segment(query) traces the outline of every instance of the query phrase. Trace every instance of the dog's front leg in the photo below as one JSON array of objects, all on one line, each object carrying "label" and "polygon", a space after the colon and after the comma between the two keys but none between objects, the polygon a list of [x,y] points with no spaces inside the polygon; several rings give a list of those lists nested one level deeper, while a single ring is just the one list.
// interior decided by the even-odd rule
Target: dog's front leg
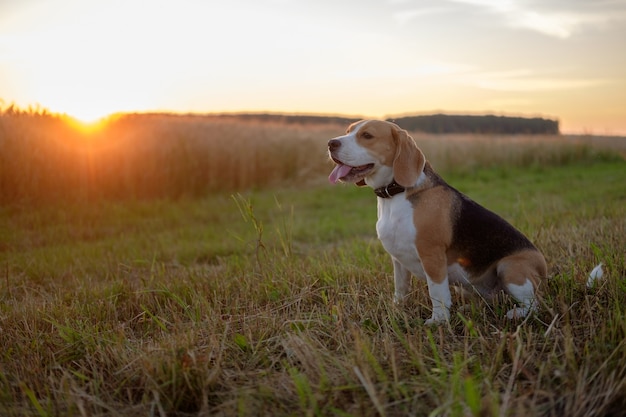
[{"label": "dog's front leg", "polygon": [[406,268],[396,259],[392,258],[393,265],[394,271],[394,282],[395,286],[394,297],[394,304],[400,305],[404,303],[407,297],[410,287],[410,281],[411,275],[410,271]]},{"label": "dog's front leg", "polygon": [[424,322],[428,325],[436,324],[448,321],[450,317],[451,295],[449,284],[449,280],[447,274],[443,280],[444,281],[438,282],[433,281],[428,275],[427,278],[428,288],[433,310],[431,318]]},{"label": "dog's front leg", "polygon": [[433,310],[431,318],[425,321],[427,325],[435,324],[448,321],[450,317],[451,295],[449,284],[449,280],[446,262],[445,253],[443,250],[439,250],[435,247],[429,247],[428,250],[418,247],[418,250],[427,280],[428,288]]}]

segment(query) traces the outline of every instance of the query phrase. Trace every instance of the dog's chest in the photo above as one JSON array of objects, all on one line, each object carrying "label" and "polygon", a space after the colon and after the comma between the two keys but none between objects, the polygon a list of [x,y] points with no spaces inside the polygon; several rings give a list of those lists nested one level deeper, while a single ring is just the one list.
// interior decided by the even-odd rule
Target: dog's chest
[{"label": "dog's chest", "polygon": [[393,199],[378,199],[378,218],[376,226],[378,237],[382,243],[386,251],[400,260],[405,260],[418,258],[415,244],[417,232],[413,220],[413,209],[411,203],[402,196],[398,196]]}]

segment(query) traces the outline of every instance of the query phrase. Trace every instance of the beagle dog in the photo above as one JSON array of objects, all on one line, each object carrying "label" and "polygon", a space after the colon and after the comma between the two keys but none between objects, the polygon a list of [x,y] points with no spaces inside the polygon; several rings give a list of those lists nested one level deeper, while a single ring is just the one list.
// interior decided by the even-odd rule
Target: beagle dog
[{"label": "beagle dog", "polygon": [[336,164],[329,177],[331,184],[340,181],[373,188],[377,198],[378,208],[377,235],[393,262],[395,290],[394,301],[401,304],[406,298],[409,290],[411,275],[426,280],[432,307],[432,316],[425,323],[432,324],[448,321],[450,317],[451,297],[450,284],[457,284],[489,300],[503,290],[517,302],[517,306],[506,313],[509,319],[525,317],[536,308],[535,290],[540,280],[547,275],[547,266],[543,255],[525,236],[498,215],[486,209],[446,183],[433,169],[408,132],[389,122],[376,120],[363,120],[350,125],[345,135],[331,139],[328,143],[329,156]]}]

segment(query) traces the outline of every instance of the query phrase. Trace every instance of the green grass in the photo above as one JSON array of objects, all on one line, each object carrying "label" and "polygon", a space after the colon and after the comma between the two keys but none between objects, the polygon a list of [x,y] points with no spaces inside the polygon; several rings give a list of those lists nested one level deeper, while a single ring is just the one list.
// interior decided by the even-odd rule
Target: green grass
[{"label": "green grass", "polygon": [[[8,416],[89,415],[309,415],[586,416],[623,415],[626,401],[626,163],[616,159],[567,163],[556,167],[537,166],[462,170],[443,175],[449,183],[505,217],[531,237],[547,257],[551,276],[543,285],[543,302],[539,313],[519,326],[503,317],[511,302],[506,299],[491,307],[477,302],[465,310],[455,309],[449,326],[425,327],[430,308],[425,285],[415,281],[409,304],[402,310],[392,304],[391,262],[375,237],[376,203],[370,188],[316,185],[231,194],[222,193],[199,199],[56,204],[38,207],[13,205],[0,208],[0,414]],[[593,290],[584,286],[589,270],[600,261],[605,264],[605,278]]]}]

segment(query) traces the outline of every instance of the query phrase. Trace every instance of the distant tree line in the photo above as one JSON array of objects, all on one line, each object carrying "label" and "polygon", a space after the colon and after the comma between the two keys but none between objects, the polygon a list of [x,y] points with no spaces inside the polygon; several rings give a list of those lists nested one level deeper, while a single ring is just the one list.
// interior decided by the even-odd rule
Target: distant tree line
[{"label": "distant tree line", "polygon": [[[496,134],[559,134],[559,121],[536,117],[532,118],[488,115],[457,115],[435,114],[388,118],[387,120],[398,124],[401,128],[411,131],[419,131],[438,134],[455,133]],[[238,120],[245,122],[260,122],[293,125],[297,124],[302,125],[336,124],[346,126],[361,119],[352,117],[333,116],[266,113],[215,113],[211,114],[191,113],[187,114],[167,113],[124,113],[116,115],[116,118],[134,119],[139,118],[146,121],[149,117],[166,118],[179,118],[183,116],[190,118],[214,118]],[[0,99],[0,115],[9,116],[15,114],[44,115],[51,115],[46,109],[32,106],[27,109],[21,109],[13,105],[4,108]]]},{"label": "distant tree line", "polygon": [[403,128],[412,131],[421,131],[431,133],[454,133],[499,134],[559,134],[559,121],[541,118],[532,118],[486,115],[454,115],[436,114],[432,115],[411,116],[389,119]]},{"label": "distant tree line", "polygon": [[[533,118],[485,115],[457,115],[435,114],[433,115],[409,116],[386,119],[397,124],[404,129],[411,131],[418,131],[441,134],[448,133],[502,134],[559,134],[559,121],[541,118]],[[290,124],[335,124],[348,125],[360,119],[352,118],[336,116],[292,115],[261,113],[223,114],[218,116],[246,121],[267,122]]]},{"label": "distant tree line", "polygon": [[260,113],[251,113],[229,114],[218,114],[214,116],[222,118],[231,118],[244,121],[265,122],[271,122],[285,124],[337,124],[348,125],[360,119],[356,118],[352,118],[337,116],[304,115],[290,115],[282,114]]}]

